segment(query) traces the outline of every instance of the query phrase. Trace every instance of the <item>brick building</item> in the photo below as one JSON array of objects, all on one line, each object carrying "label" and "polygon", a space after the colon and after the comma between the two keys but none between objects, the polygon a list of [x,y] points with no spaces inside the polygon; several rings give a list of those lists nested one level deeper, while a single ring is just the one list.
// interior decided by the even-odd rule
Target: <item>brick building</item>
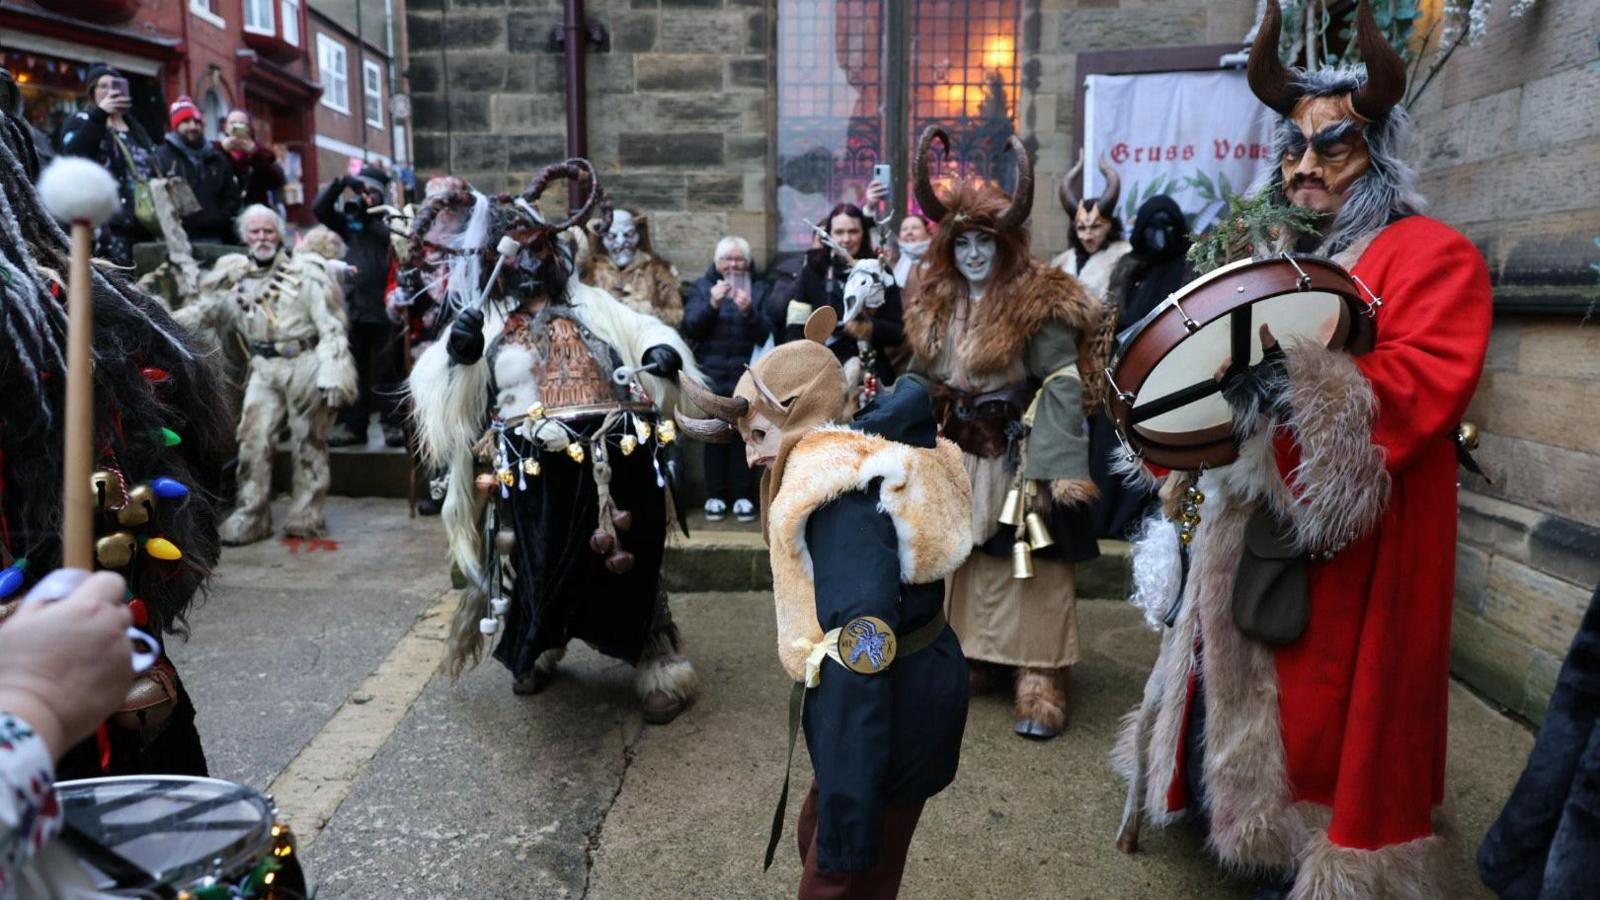
[{"label": "brick building", "polygon": [[351,171],[352,166],[371,161],[392,168],[409,166],[409,145],[404,122],[393,117],[394,97],[400,91],[404,35],[404,0],[312,0],[310,7],[310,53],[324,91],[314,109],[317,166],[321,184]]}]

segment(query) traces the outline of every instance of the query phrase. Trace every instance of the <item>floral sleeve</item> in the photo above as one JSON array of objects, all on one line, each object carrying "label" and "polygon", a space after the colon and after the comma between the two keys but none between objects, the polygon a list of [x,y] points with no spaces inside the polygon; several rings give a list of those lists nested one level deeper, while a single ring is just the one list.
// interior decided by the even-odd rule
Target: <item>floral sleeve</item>
[{"label": "floral sleeve", "polygon": [[60,831],[62,814],[53,786],[54,778],[52,761],[44,743],[24,721],[0,711],[0,897],[9,896],[14,888],[13,879],[18,868],[25,864]]}]

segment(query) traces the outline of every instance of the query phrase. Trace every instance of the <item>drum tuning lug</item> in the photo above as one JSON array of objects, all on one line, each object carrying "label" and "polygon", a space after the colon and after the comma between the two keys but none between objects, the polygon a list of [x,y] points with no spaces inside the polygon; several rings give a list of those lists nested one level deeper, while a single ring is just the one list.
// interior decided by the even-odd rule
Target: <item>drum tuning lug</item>
[{"label": "drum tuning lug", "polygon": [[1103,372],[1107,382],[1110,387],[1119,400],[1130,405],[1137,399],[1135,394],[1124,390],[1117,384],[1110,368],[1105,368]]},{"label": "drum tuning lug", "polygon": [[1283,259],[1289,262],[1298,274],[1297,285],[1299,290],[1303,292],[1309,290],[1311,286],[1311,278],[1288,251],[1284,251],[1280,254]]},{"label": "drum tuning lug", "polygon": [[1201,327],[1200,323],[1190,317],[1182,307],[1175,293],[1174,294],[1168,297],[1166,302],[1179,313],[1183,320],[1184,325],[1188,333],[1192,334],[1198,331]]},{"label": "drum tuning lug", "polygon": [[1382,298],[1378,296],[1358,277],[1351,273],[1351,278],[1370,299],[1366,304],[1363,314],[1369,318],[1374,318],[1378,309],[1383,306],[1383,302]]}]

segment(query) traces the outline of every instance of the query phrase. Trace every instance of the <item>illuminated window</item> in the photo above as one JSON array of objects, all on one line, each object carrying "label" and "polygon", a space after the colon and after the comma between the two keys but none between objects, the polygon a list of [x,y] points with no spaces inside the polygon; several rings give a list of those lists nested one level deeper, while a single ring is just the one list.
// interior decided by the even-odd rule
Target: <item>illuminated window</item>
[{"label": "illuminated window", "polygon": [[935,179],[959,176],[990,179],[1009,191],[1015,179],[1015,163],[1005,151],[1006,141],[1016,129],[1021,74],[1017,51],[1019,0],[967,0],[963,2],[922,2],[912,4],[912,31],[915,36],[910,62],[910,132],[914,139],[929,125],[939,124],[950,134],[952,146],[948,161],[934,170]]}]

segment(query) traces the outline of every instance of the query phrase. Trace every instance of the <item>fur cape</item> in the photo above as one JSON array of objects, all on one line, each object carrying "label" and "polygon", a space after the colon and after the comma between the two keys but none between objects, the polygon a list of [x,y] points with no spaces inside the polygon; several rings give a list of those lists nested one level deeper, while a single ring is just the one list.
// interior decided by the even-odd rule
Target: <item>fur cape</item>
[{"label": "fur cape", "polygon": [[806,524],[813,512],[850,491],[865,490],[874,479],[880,479],[880,509],[892,518],[897,536],[901,583],[920,584],[941,580],[958,569],[972,550],[970,523],[972,496],[960,449],[942,438],[934,449],[918,448],[840,426],[821,426],[802,438],[790,454],[785,477],[769,510],[767,534],[770,542],[780,662],[792,678],[803,681],[808,647],[824,636],[817,618],[813,569],[805,538]]},{"label": "fur cape", "polygon": [[[1048,322],[1060,321],[1087,335],[1094,333],[1102,316],[1100,305],[1078,281],[1058,269],[1030,260],[1026,274],[1009,285],[995,285],[974,308],[971,326],[962,337],[957,351],[962,368],[976,375],[1002,371],[1025,354],[1029,340]],[[921,363],[929,363],[941,353],[954,309],[953,292],[934,290],[930,279],[919,278],[913,286],[914,297],[905,305],[906,340]]]},{"label": "fur cape", "polygon": [[1108,295],[1112,272],[1119,261],[1131,251],[1131,245],[1127,240],[1118,239],[1108,243],[1097,252],[1090,255],[1081,272],[1077,266],[1077,251],[1071,247],[1051,260],[1050,265],[1078,279],[1094,297],[1103,301]]}]

